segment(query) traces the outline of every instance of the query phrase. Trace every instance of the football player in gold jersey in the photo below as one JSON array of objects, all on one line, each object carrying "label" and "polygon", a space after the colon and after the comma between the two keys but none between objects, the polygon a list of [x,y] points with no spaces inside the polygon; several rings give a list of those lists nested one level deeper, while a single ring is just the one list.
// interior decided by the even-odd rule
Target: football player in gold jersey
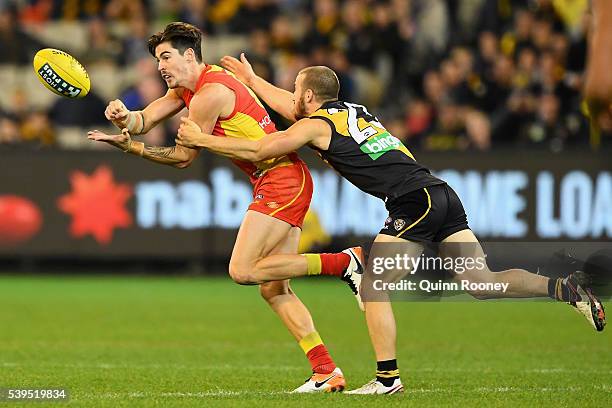
[{"label": "football player in gold jersey", "polygon": [[[189,166],[198,155],[200,149],[181,146],[164,147],[150,146],[131,139],[131,134],[143,134],[186,107],[193,123],[220,138],[236,142],[241,138],[257,139],[277,130],[259,99],[245,85],[221,67],[205,63],[202,58],[201,43],[202,33],[196,26],[175,21],[149,39],[149,51],[156,58],[160,74],[168,86],[167,94],[152,102],[141,111],[129,111],[120,100],[111,101],[105,112],[106,118],[123,131],[118,135],[108,135],[98,131],[90,132],[89,139],[108,143],[128,153],[157,163],[182,168]],[[263,256],[278,253],[297,253],[302,224],[311,200],[313,185],[307,165],[293,153],[264,161],[235,160],[234,163],[248,175],[253,186],[253,201],[248,208],[240,227],[229,265],[229,275],[238,283],[244,283],[254,264]],[[305,390],[301,384],[295,392],[322,392],[339,391],[345,388],[345,380],[341,371],[335,364],[315,327],[309,311],[290,287],[288,280],[278,280],[260,285],[260,293],[295,338],[304,352],[312,368],[312,386]],[[335,261],[336,269],[348,268],[350,257],[346,252],[327,256]]]}]

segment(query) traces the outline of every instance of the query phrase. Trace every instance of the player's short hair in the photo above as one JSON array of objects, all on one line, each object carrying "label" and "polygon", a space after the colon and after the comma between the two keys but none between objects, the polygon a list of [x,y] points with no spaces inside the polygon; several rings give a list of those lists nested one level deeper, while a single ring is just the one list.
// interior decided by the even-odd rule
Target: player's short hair
[{"label": "player's short hair", "polygon": [[303,80],[302,84],[304,90],[311,89],[315,95],[317,101],[322,102],[337,100],[340,86],[338,78],[335,72],[327,66],[311,66],[301,70],[299,74],[303,74]]},{"label": "player's short hair", "polygon": [[173,48],[177,48],[182,56],[187,48],[193,48],[197,62],[202,62],[202,54],[201,49],[202,33],[200,29],[190,24],[182,22],[174,22],[167,25],[164,30],[157,33],[151,36],[148,41],[148,48],[150,53],[154,56],[156,47],[162,43],[166,42],[170,42]]}]

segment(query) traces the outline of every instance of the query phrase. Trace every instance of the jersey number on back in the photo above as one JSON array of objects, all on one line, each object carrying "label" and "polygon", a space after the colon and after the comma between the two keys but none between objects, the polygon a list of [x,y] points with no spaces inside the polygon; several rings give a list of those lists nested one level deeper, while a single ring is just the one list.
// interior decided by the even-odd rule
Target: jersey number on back
[{"label": "jersey number on back", "polygon": [[[360,146],[360,150],[369,156],[372,160],[376,160],[385,153],[392,150],[399,150],[403,151],[410,156],[409,152],[403,145],[400,140],[389,134],[376,117],[370,114],[364,106],[345,102],[347,109],[347,117],[348,133],[356,142]],[[358,122],[360,117],[369,124],[366,128],[361,129]],[[329,108],[327,113],[332,114],[338,113],[340,110],[336,108]]]},{"label": "jersey number on back", "polygon": [[[368,126],[363,129],[360,128],[358,122],[358,115],[361,114],[365,121],[370,123],[382,129],[385,129],[380,122],[374,116],[370,114],[364,106],[350,103],[344,103],[347,107],[348,119],[347,118],[348,130],[351,137],[359,144],[371,137],[379,132],[372,126]],[[329,108],[327,113],[333,114],[338,113],[340,110],[336,108]]]}]

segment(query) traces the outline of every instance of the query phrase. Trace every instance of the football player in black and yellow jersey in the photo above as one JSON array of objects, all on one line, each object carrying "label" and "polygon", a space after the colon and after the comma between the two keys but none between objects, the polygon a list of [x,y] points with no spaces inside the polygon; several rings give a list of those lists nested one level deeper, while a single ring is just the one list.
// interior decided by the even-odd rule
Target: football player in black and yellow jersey
[{"label": "football player in black and yellow jersey", "polygon": [[[445,256],[459,256],[486,259],[477,239],[469,228],[462,204],[455,192],[442,180],[433,176],[427,168],[419,164],[409,150],[395,137],[363,106],[337,100],[340,85],[334,71],[324,66],[304,68],[296,77],[294,94],[276,87],[256,75],[243,54],[240,60],[225,56],[221,63],[234,74],[275,110],[295,123],[287,130],[266,136],[256,141],[234,140],[203,134],[195,123],[184,118],[176,143],[194,147],[202,147],[231,158],[255,162],[286,154],[306,145],[316,150],[325,161],[344,177],[360,189],[384,200],[389,213],[387,220],[374,242],[404,243],[411,257],[419,257],[425,242],[472,244],[462,246],[460,254],[450,250]],[[465,268],[460,279],[480,283],[503,283],[508,285],[506,291],[478,290],[469,293],[480,299],[499,297],[550,297],[569,303],[584,315],[598,331],[604,330],[605,316],[602,304],[583,283],[583,273],[576,272],[563,279],[552,279],[520,269],[492,272],[486,267]],[[376,379],[351,392],[359,394],[392,394],[403,390],[396,361],[396,327],[390,302],[364,302],[368,327],[378,363]],[[321,274],[335,274],[342,269],[351,273],[358,289],[363,260],[358,259],[359,251],[353,249],[344,254],[336,254],[333,263],[328,258],[329,254],[278,255],[262,258],[251,273],[251,283]],[[351,256],[349,268],[337,267],[347,253]]]}]

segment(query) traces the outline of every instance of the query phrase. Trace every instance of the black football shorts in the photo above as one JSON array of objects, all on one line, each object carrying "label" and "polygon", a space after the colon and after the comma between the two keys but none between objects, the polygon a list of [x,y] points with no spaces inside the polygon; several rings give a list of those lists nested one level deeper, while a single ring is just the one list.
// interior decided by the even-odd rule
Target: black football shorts
[{"label": "black football shorts", "polygon": [[387,200],[386,205],[389,215],[380,233],[397,237],[416,242],[440,242],[454,233],[469,228],[466,215],[460,199],[451,187],[445,183],[419,189],[396,198]]}]

